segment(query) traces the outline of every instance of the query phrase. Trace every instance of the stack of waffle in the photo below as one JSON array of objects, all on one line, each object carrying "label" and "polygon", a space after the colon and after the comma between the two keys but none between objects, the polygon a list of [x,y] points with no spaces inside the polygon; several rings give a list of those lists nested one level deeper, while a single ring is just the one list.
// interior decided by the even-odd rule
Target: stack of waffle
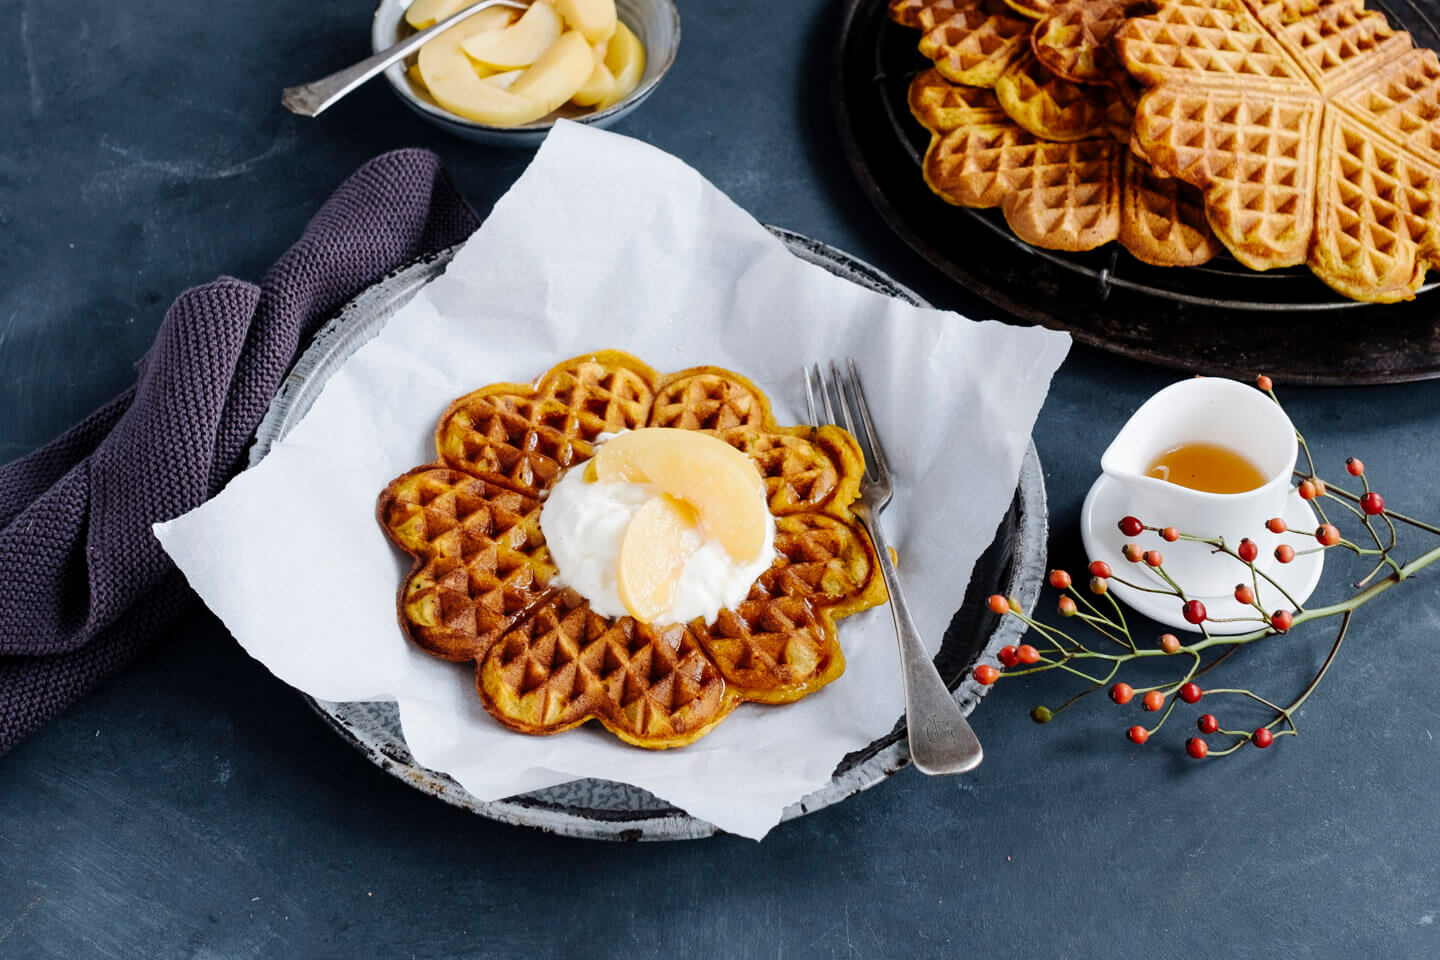
[{"label": "stack of waffle", "polygon": [[1196,265],[1226,248],[1241,263],[1257,271],[1306,263],[1319,278],[1345,296],[1378,303],[1411,298],[1422,283],[1428,263],[1440,263],[1440,60],[1359,0],[1164,0],[1148,6],[1128,0],[1004,0],[890,0],[890,18],[921,33],[919,49],[935,66],[917,75],[910,89],[910,109],[932,135],[923,166],[929,187],[952,204],[1000,208],[1012,230],[1034,246],[1077,252],[1117,240],[1138,258],[1160,266]]}]

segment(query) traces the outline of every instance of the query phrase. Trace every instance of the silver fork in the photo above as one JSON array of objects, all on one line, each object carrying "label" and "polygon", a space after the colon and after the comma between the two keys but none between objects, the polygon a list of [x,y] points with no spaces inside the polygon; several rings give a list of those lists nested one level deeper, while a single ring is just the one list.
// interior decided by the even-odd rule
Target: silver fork
[{"label": "silver fork", "polygon": [[[847,359],[846,373],[831,361],[829,383],[820,364],[805,367],[806,400],[812,426],[827,423],[843,426],[861,443],[866,465],[859,498],[852,509],[871,537],[888,593],[901,656],[909,744],[912,762],[921,772],[932,775],[964,773],[980,765],[983,755],[982,747],[958,705],[940,677],[910,615],[879,517],[893,495],[891,474],[868,407],[854,359]],[[859,414],[859,431],[847,394],[852,394]]]}]

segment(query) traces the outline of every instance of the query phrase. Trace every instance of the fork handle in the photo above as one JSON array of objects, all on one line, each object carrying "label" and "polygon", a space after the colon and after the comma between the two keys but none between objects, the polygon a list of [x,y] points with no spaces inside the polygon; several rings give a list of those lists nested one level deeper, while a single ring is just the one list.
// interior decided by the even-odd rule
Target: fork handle
[{"label": "fork handle", "polygon": [[386,68],[417,50],[432,38],[486,8],[501,6],[522,10],[527,6],[517,0],[483,0],[453,14],[449,17],[408,37],[362,61],[311,83],[287,88],[282,91],[282,104],[292,112],[304,116],[314,117]]},{"label": "fork handle", "polygon": [[931,775],[955,774],[969,771],[978,766],[983,758],[982,747],[959,706],[939,675],[909,612],[886,537],[873,511],[861,504],[855,504],[855,512],[871,537],[888,594],[900,651],[909,744],[912,762],[921,772]]}]

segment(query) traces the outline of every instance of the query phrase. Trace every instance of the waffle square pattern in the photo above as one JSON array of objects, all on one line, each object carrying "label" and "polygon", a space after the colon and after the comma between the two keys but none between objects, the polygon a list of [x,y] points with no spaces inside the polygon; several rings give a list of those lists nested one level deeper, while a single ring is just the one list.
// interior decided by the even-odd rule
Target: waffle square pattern
[{"label": "waffle square pattern", "polygon": [[977,86],[993,86],[1004,72],[1022,58],[1034,54],[1052,73],[1072,81],[1120,86],[1129,83],[1126,73],[1115,60],[1108,40],[1125,19],[1127,7],[1143,0],[893,0],[889,0],[887,10],[890,20],[921,32],[919,50],[950,81]]},{"label": "waffle square pattern", "polygon": [[[414,559],[398,597],[399,623],[409,639],[435,657],[477,663],[477,688],[484,707],[500,722],[523,733],[553,734],[595,719],[628,743],[654,749],[684,746],[709,732],[741,702],[783,703],[799,700],[842,674],[845,660],[837,638],[836,620],[886,600],[872,546],[849,508],[858,495],[864,460],[854,439],[840,428],[779,427],[762,392],[739,374],[709,366],[661,376],[631,355],[608,351],[560,363],[531,384],[493,384],[458,399],[443,413],[436,432],[438,461],[412,469],[390,483],[378,498],[377,517],[388,538]],[[538,522],[547,492],[563,472],[591,458],[601,434],[658,425],[711,432],[751,457],[761,472],[776,525],[776,558],[737,607],[723,610],[714,622],[655,625],[597,615],[582,596],[556,582],[558,572]]]},{"label": "waffle square pattern", "polygon": [[993,91],[951,83],[934,68],[917,75],[908,92],[912,114],[932,135],[922,163],[925,180],[933,192],[951,204],[974,208],[1000,208],[1008,226],[1021,239],[1040,248],[1083,251],[1117,240],[1141,261],[1163,266],[1197,265],[1208,261],[1217,249],[1203,216],[1197,191],[1180,180],[1155,176],[1146,164],[1104,130],[1071,142],[1054,142],[1039,138],[1012,120]]},{"label": "waffle square pattern", "polygon": [[1388,302],[1412,298],[1430,265],[1440,261],[1440,61],[1433,50],[1415,48],[1409,34],[1392,28],[1381,13],[1364,9],[1362,0],[1168,0],[1153,13],[1132,18],[1115,34],[1116,51],[1124,65],[1147,89],[1137,107],[1133,140],[1158,169],[1202,189],[1210,227],[1237,259],[1257,271],[1306,263],[1315,275],[1344,296],[1367,301]]}]

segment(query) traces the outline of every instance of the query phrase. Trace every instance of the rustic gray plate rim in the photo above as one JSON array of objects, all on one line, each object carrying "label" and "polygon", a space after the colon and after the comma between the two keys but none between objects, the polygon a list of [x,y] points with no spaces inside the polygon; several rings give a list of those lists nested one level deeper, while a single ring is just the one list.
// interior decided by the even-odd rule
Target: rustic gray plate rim
[{"label": "rustic gray plate rim", "polygon": [[[670,840],[703,838],[720,832],[714,825],[694,817],[631,785],[589,779],[495,801],[479,801],[449,776],[417,765],[403,739],[394,702],[334,703],[305,696],[310,706],[329,726],[376,765],[419,790],[490,819],[573,837],[612,840]],[[442,273],[458,249],[458,245],[398,269],[357,296],[317,333],[282,385],[260,425],[248,462],[253,468],[306,413],[331,375],[429,281]],[[1038,455],[1032,442],[1024,455],[1015,501],[1006,522],[1014,523],[1010,559],[1002,574],[1006,592],[1030,607],[1039,593],[1047,536],[1046,494]],[[822,808],[874,786],[910,763],[901,723],[891,733],[843,760],[829,783],[784,810],[782,822]],[[929,304],[878,269],[831,246],[790,231],[769,227],[794,255],[863,286],[923,307]],[[999,648],[1018,639],[1022,626],[1013,618],[1003,618],[991,630],[979,655],[993,659]],[[954,697],[968,716],[987,692],[965,673],[954,687]]]}]

